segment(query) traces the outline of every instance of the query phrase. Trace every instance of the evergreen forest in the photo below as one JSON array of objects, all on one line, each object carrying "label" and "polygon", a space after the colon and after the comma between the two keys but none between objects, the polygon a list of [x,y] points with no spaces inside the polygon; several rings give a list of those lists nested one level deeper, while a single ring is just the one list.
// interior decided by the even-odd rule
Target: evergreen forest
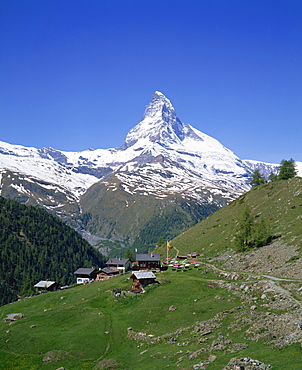
[{"label": "evergreen forest", "polygon": [[51,280],[63,285],[68,285],[75,282],[74,271],[80,267],[91,267],[102,266],[105,261],[103,256],[96,250],[75,231],[60,220],[43,209],[30,206],[26,206],[12,200],[0,197],[0,305],[12,302],[23,296],[27,296],[35,292],[33,286],[41,280]]}]

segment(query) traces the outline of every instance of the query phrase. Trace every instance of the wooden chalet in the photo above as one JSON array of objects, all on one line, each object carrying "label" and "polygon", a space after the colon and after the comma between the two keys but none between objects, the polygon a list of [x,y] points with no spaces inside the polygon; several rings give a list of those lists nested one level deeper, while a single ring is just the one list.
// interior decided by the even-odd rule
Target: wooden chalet
[{"label": "wooden chalet", "polygon": [[131,266],[131,262],[129,259],[121,258],[110,258],[106,263],[107,267],[109,267],[112,269],[118,270],[120,273],[124,273],[129,270],[130,270]]},{"label": "wooden chalet", "polygon": [[135,269],[138,270],[153,270],[160,269],[160,254],[150,253],[152,254],[136,254],[136,258]]},{"label": "wooden chalet", "polygon": [[96,279],[98,271],[97,269],[91,268],[78,268],[74,273],[77,279],[77,284],[85,284],[90,282]]},{"label": "wooden chalet", "polygon": [[54,281],[50,281],[46,280],[47,281],[41,281],[34,285],[34,287],[38,289],[40,291],[53,291],[59,289],[60,285]]},{"label": "wooden chalet", "polygon": [[143,292],[143,287],[149,284],[151,284],[155,282],[156,277],[152,271],[133,271],[131,276],[129,277],[133,279],[132,290],[135,292]]},{"label": "wooden chalet", "polygon": [[98,271],[96,280],[106,280],[110,278],[119,274],[119,272],[118,270],[107,267],[104,267]]}]

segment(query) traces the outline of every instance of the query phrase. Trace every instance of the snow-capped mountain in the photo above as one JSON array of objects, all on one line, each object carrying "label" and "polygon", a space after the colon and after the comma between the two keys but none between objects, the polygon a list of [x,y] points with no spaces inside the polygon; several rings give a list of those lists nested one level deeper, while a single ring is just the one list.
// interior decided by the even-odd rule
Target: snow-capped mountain
[{"label": "snow-capped mountain", "polygon": [[[274,170],[277,165],[241,160],[232,152],[215,139],[184,123],[177,117],[176,112],[170,101],[161,93],[156,91],[146,109],[142,120],[129,132],[123,145],[117,148],[90,150],[79,152],[66,152],[48,148],[36,149],[0,142],[0,173],[1,195],[26,203],[42,206],[66,219],[75,227],[79,226],[96,236],[115,240],[128,238],[127,231],[112,226],[112,209],[109,214],[104,213],[104,199],[110,194],[110,204],[124,204],[116,219],[122,215],[127,218],[131,204],[138,203],[139,197],[153,199],[160,209],[176,201],[184,209],[184,204],[190,204],[189,208],[197,205],[204,211],[197,212],[190,224],[196,222],[209,213],[249,190],[250,177],[255,168],[263,168],[267,171]],[[137,230],[131,237],[130,245],[138,234]],[[146,222],[157,213],[155,211],[146,218]],[[140,211],[136,210],[136,217],[141,218]],[[204,212],[206,206],[210,206],[209,212]],[[95,203],[100,204],[97,210]],[[107,204],[107,209],[113,208]],[[100,221],[100,217],[107,222]]]},{"label": "snow-capped mountain", "polygon": [[257,168],[261,174],[263,174],[267,179],[272,171],[275,175],[278,171],[278,169],[279,165],[275,164],[262,162],[253,160],[243,160],[243,162],[254,172]]},{"label": "snow-capped mountain", "polygon": [[[223,146],[219,142],[188,125],[183,123],[177,118],[175,110],[169,100],[159,92],[155,92],[150,103],[147,107],[142,121],[131,130],[126,137],[125,144],[119,148],[113,149],[107,149],[89,150],[81,152],[66,152],[48,148],[37,149],[32,147],[28,148],[20,145],[11,145],[0,141],[0,164],[1,172],[8,170],[38,179],[61,187],[73,192],[76,197],[80,196],[94,183],[116,171],[123,172],[135,171],[135,167],[139,164],[151,162],[154,169],[162,169],[167,172],[166,168],[160,165],[159,156],[163,156],[182,167],[176,171],[175,176],[180,172],[192,171],[193,175],[206,183],[204,184],[220,187],[219,183],[227,178],[231,180],[226,182],[224,187],[231,192],[248,191],[247,178],[249,174],[248,167],[232,152]],[[185,172],[180,175],[185,177]],[[171,167],[168,171],[174,171]]]}]

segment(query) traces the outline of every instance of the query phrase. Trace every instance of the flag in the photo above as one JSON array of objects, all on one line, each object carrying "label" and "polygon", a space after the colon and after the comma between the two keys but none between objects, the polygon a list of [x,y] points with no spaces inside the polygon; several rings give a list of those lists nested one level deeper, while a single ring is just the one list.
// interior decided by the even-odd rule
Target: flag
[{"label": "flag", "polygon": [[171,249],[171,247],[169,241],[167,241],[167,251],[170,251]]}]

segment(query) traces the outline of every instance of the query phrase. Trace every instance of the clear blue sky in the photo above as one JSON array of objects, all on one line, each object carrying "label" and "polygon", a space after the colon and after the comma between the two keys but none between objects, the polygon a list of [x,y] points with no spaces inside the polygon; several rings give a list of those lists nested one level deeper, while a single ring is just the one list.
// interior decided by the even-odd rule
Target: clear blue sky
[{"label": "clear blue sky", "polygon": [[159,90],[170,99],[182,121],[217,139],[241,158],[278,163],[283,159],[302,160],[302,0],[50,0],[0,0],[0,103],[1,141],[27,146],[46,147],[69,151],[115,147],[122,145],[128,131],[139,122],[154,91]]}]

